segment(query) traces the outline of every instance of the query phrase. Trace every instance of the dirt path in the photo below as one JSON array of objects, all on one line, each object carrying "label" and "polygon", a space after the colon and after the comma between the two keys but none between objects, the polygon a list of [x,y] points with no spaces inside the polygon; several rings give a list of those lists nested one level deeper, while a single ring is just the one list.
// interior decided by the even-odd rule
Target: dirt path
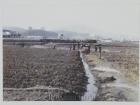
[{"label": "dirt path", "polygon": [[90,69],[96,80],[96,84],[98,88],[98,91],[95,100],[98,101],[138,101],[138,94],[139,89],[137,85],[133,85],[127,81],[126,80],[124,76],[120,71],[110,67],[108,62],[100,61],[96,58],[89,55],[85,55],[85,59],[88,64],[89,64],[90,68]]},{"label": "dirt path", "polygon": [[61,91],[68,92],[70,91],[66,89],[53,87],[41,86],[38,85],[38,86],[27,88],[5,88],[2,90],[7,91],[21,91],[34,90],[56,90]]}]

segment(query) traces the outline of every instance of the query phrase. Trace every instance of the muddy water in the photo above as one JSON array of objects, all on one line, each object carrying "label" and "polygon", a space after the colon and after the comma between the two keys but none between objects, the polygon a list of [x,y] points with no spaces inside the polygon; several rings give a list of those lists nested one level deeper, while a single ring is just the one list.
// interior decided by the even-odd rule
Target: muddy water
[{"label": "muddy water", "polygon": [[[49,48],[53,48],[53,46],[45,45],[34,45],[30,47],[33,48],[41,48],[45,49]],[[64,47],[58,46],[56,46],[56,49],[67,50],[71,50],[69,49],[71,48],[67,47],[62,46]]]},{"label": "muddy water", "polygon": [[91,101],[95,99],[97,91],[97,87],[95,85],[95,81],[94,77],[91,73],[90,68],[89,70],[89,65],[85,62],[83,58],[83,55],[80,50],[80,56],[82,59],[83,64],[85,69],[86,75],[88,78],[87,90],[81,98],[82,101]]}]

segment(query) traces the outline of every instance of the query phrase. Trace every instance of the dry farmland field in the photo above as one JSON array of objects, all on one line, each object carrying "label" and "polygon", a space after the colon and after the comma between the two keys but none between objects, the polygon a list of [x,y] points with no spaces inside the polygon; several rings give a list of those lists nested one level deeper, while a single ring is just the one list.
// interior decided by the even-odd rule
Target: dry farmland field
[{"label": "dry farmland field", "polygon": [[135,45],[130,42],[124,46],[124,43],[120,43],[116,45],[111,45],[111,44],[107,46],[107,45],[102,46],[102,48],[101,59],[100,56],[99,51],[96,52],[94,49],[90,54],[86,55],[86,60],[91,68],[92,68],[91,71],[94,76],[95,77],[98,88],[98,91],[96,95],[96,101],[139,101],[139,44]]},{"label": "dry farmland field", "polygon": [[80,98],[84,93],[86,90],[87,78],[85,75],[83,64],[80,57],[80,53],[77,51],[71,51],[59,49],[55,49],[45,48],[47,49],[39,48],[23,47],[15,45],[4,45],[3,50],[3,64],[4,67],[3,72],[3,85],[4,89],[3,90],[4,100],[15,100],[22,101],[20,100],[37,101],[43,101],[50,100],[48,101],[54,100],[52,101],[71,100],[80,100]]},{"label": "dry farmland field", "polygon": [[127,47],[117,48],[113,47],[115,48],[111,47],[113,48],[104,48],[109,50],[107,51],[103,51],[102,56],[103,59],[109,62],[110,62],[112,67],[117,69],[121,71],[120,72],[124,74],[126,78],[130,83],[135,83],[136,81],[138,85],[139,77],[139,48],[137,47]]}]

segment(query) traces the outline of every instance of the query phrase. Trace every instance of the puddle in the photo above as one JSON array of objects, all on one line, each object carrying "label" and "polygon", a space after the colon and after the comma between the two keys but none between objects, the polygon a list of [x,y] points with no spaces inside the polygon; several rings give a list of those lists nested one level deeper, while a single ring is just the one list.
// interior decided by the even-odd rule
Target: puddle
[{"label": "puddle", "polygon": [[48,48],[46,46],[38,45],[35,45],[31,46],[31,48]]},{"label": "puddle", "polygon": [[120,72],[115,69],[107,67],[99,66],[101,67],[94,67],[94,70],[102,71],[107,72],[113,72],[118,73]]},{"label": "puddle", "polygon": [[[46,46],[48,45],[34,45],[30,47],[33,48],[41,48],[45,49],[49,48],[53,48],[53,46],[48,46],[50,45]],[[70,48],[63,46],[65,47],[60,47],[56,46],[56,49],[65,50],[70,50]]]},{"label": "puddle", "polygon": [[108,84],[101,86],[103,87],[107,87],[105,86],[109,87],[113,87],[124,88],[129,89],[133,91],[137,91],[139,89],[136,87],[134,87],[127,84],[121,83],[114,83],[116,84],[112,83],[108,83]]}]

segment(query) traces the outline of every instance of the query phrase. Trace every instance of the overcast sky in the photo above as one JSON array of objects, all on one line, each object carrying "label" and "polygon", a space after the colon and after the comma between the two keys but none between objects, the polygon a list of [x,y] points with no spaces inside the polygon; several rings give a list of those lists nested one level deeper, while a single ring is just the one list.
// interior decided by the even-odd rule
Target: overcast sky
[{"label": "overcast sky", "polygon": [[44,26],[47,31],[47,29],[52,30],[66,30],[82,32],[97,33],[106,33],[104,36],[112,37],[117,39],[122,38],[135,39],[133,40],[139,39],[140,41],[140,0],[3,0],[2,5],[2,18],[3,26],[15,26],[19,27],[28,28],[28,26],[33,26],[33,28],[39,28],[43,26]]}]

